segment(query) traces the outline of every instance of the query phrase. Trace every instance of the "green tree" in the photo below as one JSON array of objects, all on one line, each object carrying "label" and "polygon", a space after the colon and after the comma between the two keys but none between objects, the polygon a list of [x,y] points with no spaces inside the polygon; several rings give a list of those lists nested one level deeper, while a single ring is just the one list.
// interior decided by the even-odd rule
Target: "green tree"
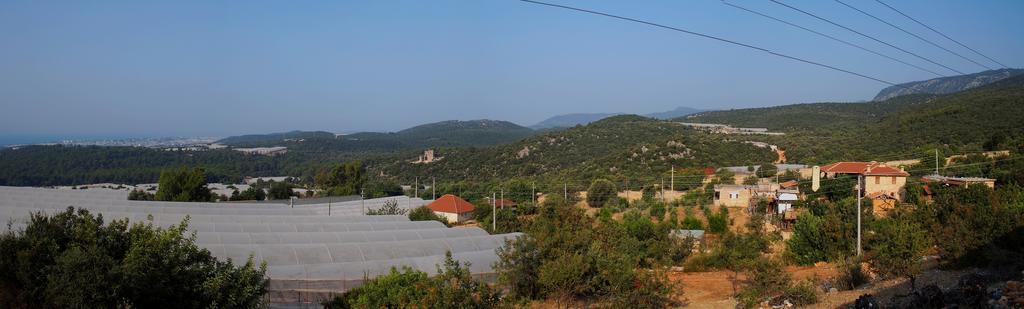
[{"label": "green tree", "polygon": [[756,172],[757,177],[762,178],[773,177],[778,173],[778,169],[775,165],[766,163],[761,165]]},{"label": "green tree", "polygon": [[272,199],[290,199],[293,194],[292,189],[292,185],[286,182],[275,182],[271,184],[267,194]]},{"label": "green tree", "polygon": [[363,187],[366,181],[365,168],[360,161],[353,161],[338,165],[315,176],[315,181],[318,187],[324,190],[326,194],[331,196],[360,194],[360,191]]},{"label": "green tree", "polygon": [[587,192],[587,204],[591,207],[603,207],[610,198],[617,196],[617,191],[615,186],[611,181],[604,179],[597,179],[592,182]]},{"label": "green tree", "polygon": [[728,208],[724,206],[720,206],[717,214],[711,214],[710,208],[705,211],[705,217],[707,218],[708,232],[713,233],[719,234],[723,234],[727,232],[729,227],[729,223]]},{"label": "green tree", "polygon": [[889,277],[905,277],[910,280],[912,289],[916,289],[916,276],[921,272],[921,257],[929,246],[925,231],[914,222],[903,216],[878,221],[875,229],[876,237],[871,247],[869,263],[879,274]]},{"label": "green tree", "polygon": [[158,188],[154,199],[161,201],[177,201],[181,202],[212,201],[213,197],[210,190],[206,187],[206,177],[203,169],[199,168],[189,169],[182,167],[183,168],[165,170],[161,173],[158,184]]}]

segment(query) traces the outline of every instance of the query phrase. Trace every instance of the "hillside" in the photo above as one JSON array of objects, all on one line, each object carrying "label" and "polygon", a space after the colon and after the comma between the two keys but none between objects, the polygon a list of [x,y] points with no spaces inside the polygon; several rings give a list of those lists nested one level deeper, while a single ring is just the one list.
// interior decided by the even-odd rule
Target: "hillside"
[{"label": "hillside", "polygon": [[678,107],[672,110],[663,112],[652,113],[644,115],[644,116],[652,118],[666,120],[674,118],[681,117],[693,114],[699,113],[706,110],[687,107]]},{"label": "hillside", "polygon": [[263,134],[254,134],[228,137],[217,141],[220,144],[236,146],[240,145],[261,144],[273,143],[290,139],[317,139],[334,138],[335,134],[333,133],[321,131],[292,131],[288,132]]},{"label": "hillside", "polygon": [[[585,125],[608,117],[620,115],[625,115],[625,113],[576,113],[553,116],[529,127],[537,130],[557,128],[566,128],[573,127],[577,125]],[[673,110],[646,114],[642,116],[652,118],[666,120],[698,113],[704,110],[687,107],[678,107]]]},{"label": "hillside", "polygon": [[622,115],[619,113],[576,113],[570,114],[558,115],[551,117],[529,127],[535,129],[564,128],[573,127],[577,125],[585,125],[611,116]]},{"label": "hillside", "polygon": [[928,80],[911,82],[885,88],[876,95],[873,101],[883,101],[896,97],[911,94],[946,94],[958,92],[982,86],[1024,73],[1024,69],[999,69],[964,75],[937,78]]},{"label": "hillside", "polygon": [[323,166],[354,159],[365,159],[407,152],[419,152],[426,148],[482,146],[513,142],[533,134],[532,130],[509,122],[485,120],[469,121],[447,121],[419,126],[394,133],[361,133],[339,136],[326,132],[294,132],[233,137],[221,140],[237,147],[264,146],[287,146],[289,152],[285,155],[271,157],[248,155],[229,149],[202,151],[168,151],[139,147],[104,147],[36,146],[0,150],[0,185],[36,186],[47,185],[68,185],[107,182],[130,183],[128,184],[156,182],[161,169],[185,166],[205,167],[212,181],[235,181],[244,176],[292,175],[310,177]]},{"label": "hillside", "polygon": [[555,178],[565,176],[574,179],[589,179],[596,176],[653,180],[667,172],[670,166],[687,167],[719,166],[770,162],[775,157],[770,151],[739,142],[689,129],[679,124],[632,115],[622,115],[607,118],[587,125],[541,134],[510,144],[493,146],[452,149],[441,149],[438,154],[445,158],[438,162],[427,164],[409,163],[416,153],[411,153],[378,162],[370,168],[399,179],[407,179],[413,176],[434,176],[440,179],[454,179],[477,180],[514,177],[538,177]]},{"label": "hillside", "polygon": [[745,137],[774,143],[787,149],[787,155],[791,160],[803,163],[823,163],[836,160],[888,158],[901,155],[911,156],[935,149],[957,152],[1005,147],[1024,140],[1024,75],[1019,75],[992,84],[952,94],[942,95],[912,95],[893,98],[882,102],[852,103],[817,103],[702,113],[677,119],[693,122],[720,123],[741,126],[766,127],[776,131],[787,132],[786,136],[772,137]]}]

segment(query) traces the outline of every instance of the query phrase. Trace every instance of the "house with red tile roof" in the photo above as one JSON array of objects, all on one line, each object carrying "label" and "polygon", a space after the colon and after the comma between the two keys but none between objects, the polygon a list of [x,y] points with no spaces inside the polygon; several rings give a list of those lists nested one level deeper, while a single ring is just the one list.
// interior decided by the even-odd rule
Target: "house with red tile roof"
[{"label": "house with red tile roof", "polygon": [[839,162],[822,167],[821,171],[828,178],[833,178],[847,176],[863,176],[863,196],[869,196],[879,198],[902,200],[901,193],[906,183],[906,179],[910,174],[899,168],[893,167],[873,161],[871,162]]},{"label": "house with red tile roof", "polygon": [[470,220],[472,217],[472,213],[475,209],[474,205],[457,196],[450,194],[446,194],[441,197],[428,204],[426,207],[430,209],[437,215],[444,217],[451,224],[461,223]]}]

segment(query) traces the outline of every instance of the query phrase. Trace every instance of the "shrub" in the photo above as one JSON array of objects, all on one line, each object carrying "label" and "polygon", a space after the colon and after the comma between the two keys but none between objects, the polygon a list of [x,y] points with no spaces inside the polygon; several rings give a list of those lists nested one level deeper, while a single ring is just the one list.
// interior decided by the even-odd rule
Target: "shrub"
[{"label": "shrub", "polygon": [[587,204],[591,207],[603,207],[607,202],[609,200],[617,195],[617,191],[614,184],[610,181],[605,179],[599,179],[592,182],[587,192]]},{"label": "shrub", "polygon": [[863,270],[860,263],[860,259],[854,258],[844,259],[844,262],[839,265],[839,273],[834,282],[834,287],[839,290],[852,290],[871,281],[868,275]]},{"label": "shrub", "polygon": [[704,212],[708,222],[708,232],[712,233],[723,234],[728,231],[728,220],[729,220],[727,207],[721,205],[717,214],[711,214],[710,208]]},{"label": "shrub", "polygon": [[326,308],[403,308],[424,306],[429,307],[437,306],[455,308],[491,308],[497,306],[502,298],[500,292],[492,290],[487,284],[479,282],[472,278],[468,267],[452,259],[451,253],[447,252],[443,265],[438,265],[438,276],[430,277],[424,272],[405,267],[400,271],[393,267],[388,274],[369,280],[363,285],[321,304]]},{"label": "shrub", "polygon": [[367,215],[406,215],[408,209],[399,208],[397,200],[391,199],[385,201],[383,206],[378,209],[370,209],[367,211]]},{"label": "shrub", "polygon": [[429,221],[433,220],[441,222],[447,224],[447,219],[434,213],[431,209],[425,206],[421,206],[409,211],[408,216],[411,221]]}]

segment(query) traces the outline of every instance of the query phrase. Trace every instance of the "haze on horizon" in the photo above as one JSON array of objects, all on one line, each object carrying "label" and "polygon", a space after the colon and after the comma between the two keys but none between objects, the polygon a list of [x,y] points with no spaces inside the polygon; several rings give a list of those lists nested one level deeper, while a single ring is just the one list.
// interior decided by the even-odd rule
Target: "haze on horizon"
[{"label": "haze on horizon", "polygon": [[[285,3],[166,2],[162,3],[121,1],[64,3],[15,0],[0,4],[0,136],[219,136],[299,130],[323,130],[335,132],[390,131],[441,120],[497,119],[528,125],[557,114],[603,112],[649,113],[670,110],[679,106],[707,109],[756,107],[805,102],[868,100],[887,85],[706,39],[611,19],[511,1],[430,1],[304,2],[302,8]],[[716,0],[643,2],[561,0],[554,2],[640,18],[748,43],[897,82],[931,79],[935,76],[727,6]],[[1011,67],[1024,67],[1024,1],[957,2],[912,0],[891,4]],[[788,1],[795,5],[968,73],[986,70],[831,1]],[[956,74],[766,1],[736,2],[948,75]],[[974,59],[981,59],[872,1],[852,1],[857,6]]]}]

